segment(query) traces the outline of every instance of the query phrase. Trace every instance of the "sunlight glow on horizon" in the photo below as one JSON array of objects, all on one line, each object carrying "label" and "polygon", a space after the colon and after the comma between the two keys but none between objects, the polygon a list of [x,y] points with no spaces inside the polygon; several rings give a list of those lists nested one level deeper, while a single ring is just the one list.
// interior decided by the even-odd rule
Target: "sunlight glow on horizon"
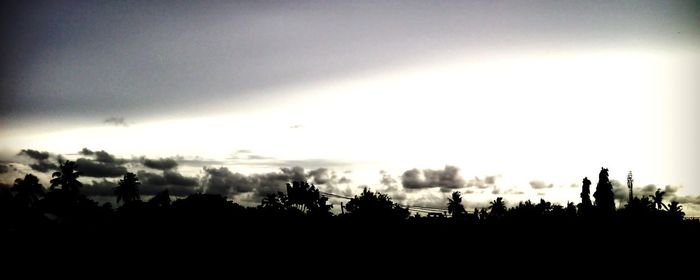
[{"label": "sunlight glow on horizon", "polygon": [[[694,134],[692,120],[683,119],[689,112],[677,103],[692,97],[692,89],[685,86],[675,70],[694,54],[639,50],[568,53],[513,53],[455,57],[430,64],[285,90],[265,98],[263,102],[249,101],[255,108],[232,105],[234,114],[221,111],[232,102],[218,102],[209,115],[141,122],[127,127],[72,127],[68,124],[52,131],[17,130],[3,137],[3,149],[13,153],[25,147],[59,153],[74,153],[85,147],[103,149],[120,156],[140,156],[163,157],[179,155],[224,159],[238,149],[248,149],[257,154],[283,159],[324,158],[352,163],[370,162],[372,167],[391,171],[395,176],[410,168],[441,168],[448,164],[458,166],[464,178],[501,174],[500,184],[504,190],[514,186],[527,187],[528,180],[539,179],[559,185],[578,183],[583,176],[596,178],[600,166],[608,166],[619,181],[632,169],[638,182],[687,186],[680,192],[699,193],[700,179],[690,171],[678,171],[683,166],[698,166],[697,159],[686,151]],[[359,184],[376,184],[378,169],[371,169],[352,179]],[[300,123],[300,128],[289,128]]]}]

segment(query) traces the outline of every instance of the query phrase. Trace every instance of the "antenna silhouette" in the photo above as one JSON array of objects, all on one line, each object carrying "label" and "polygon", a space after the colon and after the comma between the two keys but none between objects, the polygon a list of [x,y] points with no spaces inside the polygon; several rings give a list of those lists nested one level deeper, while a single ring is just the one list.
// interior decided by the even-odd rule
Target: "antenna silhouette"
[{"label": "antenna silhouette", "polygon": [[633,182],[632,171],[629,171],[627,178],[627,183],[629,190],[629,198],[628,203],[631,203],[633,199]]}]

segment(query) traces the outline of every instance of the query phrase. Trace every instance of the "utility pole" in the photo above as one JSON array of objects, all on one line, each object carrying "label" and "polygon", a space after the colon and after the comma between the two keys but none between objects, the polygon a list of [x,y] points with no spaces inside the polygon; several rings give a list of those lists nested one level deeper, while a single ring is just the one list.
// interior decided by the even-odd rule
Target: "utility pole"
[{"label": "utility pole", "polygon": [[627,177],[627,183],[629,190],[629,199],[628,204],[630,204],[632,202],[633,198],[633,180],[632,173],[630,170]]}]

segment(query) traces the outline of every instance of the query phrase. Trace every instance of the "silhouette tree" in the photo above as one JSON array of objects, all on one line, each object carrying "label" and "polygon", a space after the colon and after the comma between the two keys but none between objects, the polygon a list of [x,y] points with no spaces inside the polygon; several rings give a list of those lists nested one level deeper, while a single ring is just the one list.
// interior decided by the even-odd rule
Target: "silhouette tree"
[{"label": "silhouette tree", "polygon": [[281,192],[277,194],[269,194],[263,198],[259,207],[260,208],[270,211],[274,211],[276,212],[280,211],[284,211],[288,208],[286,207],[287,203],[287,198],[285,194]]},{"label": "silhouette tree", "polygon": [[653,203],[657,210],[661,210],[662,207],[668,209],[666,205],[663,202],[663,196],[665,195],[665,191],[662,191],[659,189],[658,188],[654,195],[650,196],[653,202]]},{"label": "silhouette tree", "polygon": [[499,217],[503,216],[506,212],[506,207],[502,197],[497,197],[497,199],[493,201],[490,202],[489,210],[490,208],[490,214],[493,216]]},{"label": "silhouette tree", "polygon": [[138,188],[140,184],[135,174],[130,172],[127,172],[122,179],[118,182],[118,186],[114,188],[114,192],[117,198],[117,203],[124,200],[124,204],[134,201],[140,200],[140,196]]},{"label": "silhouette tree", "polygon": [[39,196],[44,195],[44,188],[39,182],[38,178],[32,174],[28,174],[23,178],[25,179],[17,178],[14,183],[11,189],[12,192],[16,192],[14,197],[17,202],[24,207],[31,207],[39,200]]},{"label": "silhouette tree", "polygon": [[287,193],[287,204],[291,206],[296,207],[303,212],[314,215],[329,215],[332,205],[327,205],[327,197],[320,195],[319,191],[315,186],[304,181],[295,181],[290,184],[286,183]]},{"label": "silhouette tree", "polygon": [[350,216],[374,219],[385,218],[406,219],[410,214],[408,210],[393,202],[386,194],[382,194],[378,192],[371,192],[368,188],[364,188],[361,194],[353,198],[347,203],[346,208]]},{"label": "silhouette tree", "polygon": [[603,214],[612,214],[615,210],[614,198],[614,194],[612,190],[612,185],[609,179],[608,169],[602,167],[599,176],[599,180],[597,184],[595,193],[594,194],[595,201],[595,205],[599,212]]},{"label": "silhouette tree", "polygon": [[670,205],[668,206],[668,210],[667,210],[670,216],[676,218],[676,219],[680,219],[682,220],[685,215],[685,214],[682,210],[682,206],[676,201],[672,201]]},{"label": "silhouette tree", "polygon": [[586,177],[585,176],[582,182],[583,183],[582,187],[582,191],[580,195],[582,201],[581,202],[580,209],[582,212],[586,212],[591,208],[592,204],[590,198],[590,189],[591,181]]},{"label": "silhouette tree", "polygon": [[70,161],[66,160],[64,163],[60,164],[59,171],[53,173],[52,177],[50,189],[53,190],[59,185],[63,191],[73,194],[78,194],[81,187],[82,187],[82,183],[76,179],[83,173],[75,170],[76,166],[75,162]]},{"label": "silhouette tree", "polygon": [[448,198],[448,205],[447,209],[448,213],[452,215],[452,217],[456,218],[465,216],[466,212],[464,206],[461,204],[462,200],[461,193],[456,191],[452,193],[452,199]]},{"label": "silhouette tree", "polygon": [[168,189],[164,189],[164,190],[158,193],[147,202],[149,204],[158,207],[169,207],[171,204],[171,200]]}]

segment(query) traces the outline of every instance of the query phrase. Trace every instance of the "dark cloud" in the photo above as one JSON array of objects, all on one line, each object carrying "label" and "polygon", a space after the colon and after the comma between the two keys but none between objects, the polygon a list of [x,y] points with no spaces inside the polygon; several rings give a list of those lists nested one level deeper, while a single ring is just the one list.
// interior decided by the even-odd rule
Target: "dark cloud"
[{"label": "dark cloud", "polygon": [[141,170],[137,172],[137,176],[142,183],[141,190],[142,195],[154,195],[166,189],[168,189],[173,196],[187,196],[199,192],[199,180],[195,177],[186,177],[175,171],[163,171],[163,174],[159,174]]},{"label": "dark cloud", "polygon": [[127,169],[123,166],[112,163],[107,163],[98,161],[94,161],[89,159],[84,158],[80,158],[76,160],[76,169],[84,174],[82,176],[99,178],[108,177],[118,177],[122,176],[127,173]]},{"label": "dark cloud", "polygon": [[[45,151],[40,151],[29,149],[23,149],[17,154],[20,155],[26,156],[35,161],[34,163],[30,163],[29,165],[33,170],[41,172],[47,172],[53,170],[58,170],[58,165],[54,163],[49,161],[51,154]],[[62,159],[59,155],[59,160]]]},{"label": "dark cloud", "polygon": [[270,173],[253,175],[257,182],[257,186],[254,193],[257,200],[268,194],[272,194],[286,190],[286,183],[293,181],[306,181],[307,177],[303,168],[299,166],[288,168],[280,168],[280,172],[274,172]]},{"label": "dark cloud", "polygon": [[233,173],[227,167],[211,168],[204,167],[205,175],[203,180],[205,193],[218,194],[227,197],[231,195],[253,191],[255,187],[255,181],[245,175],[238,173]]},{"label": "dark cloud", "polygon": [[501,193],[500,189],[496,188],[494,188],[491,193],[495,195],[499,194]]},{"label": "dark cloud", "polygon": [[1,164],[0,165],[0,174],[6,173],[10,171],[10,170],[9,166]]},{"label": "dark cloud", "polygon": [[49,153],[45,151],[43,152],[31,149],[22,149],[19,153],[18,155],[23,155],[27,156],[32,159],[39,161],[43,161],[48,160],[50,155]]},{"label": "dark cloud", "polygon": [[116,126],[128,127],[128,124],[125,119],[126,118],[120,117],[111,117],[106,119],[102,122]]},{"label": "dark cloud", "polygon": [[90,183],[84,183],[82,188],[81,193],[87,196],[114,196],[114,189],[118,184],[115,182],[106,180],[105,178],[100,181],[94,181]]},{"label": "dark cloud", "polygon": [[161,170],[167,170],[172,169],[178,166],[178,164],[175,160],[171,158],[167,158],[153,159],[142,158],[142,164],[146,167]]},{"label": "dark cloud", "polygon": [[422,170],[414,169],[408,170],[403,173],[401,177],[401,181],[404,188],[409,189],[420,189],[437,187],[453,189],[465,187],[465,181],[459,174],[459,169],[456,167],[447,165],[443,170],[438,170],[426,169]]},{"label": "dark cloud", "polygon": [[99,151],[93,151],[86,148],[83,148],[79,153],[79,154],[93,157],[95,161],[111,164],[123,164],[129,161],[122,159],[116,158],[115,156],[103,150]]},{"label": "dark cloud", "polygon": [[553,184],[547,184],[543,181],[539,180],[533,180],[529,182],[530,186],[534,189],[544,189],[553,188]]},{"label": "dark cloud", "polygon": [[338,182],[340,184],[347,184],[352,182],[352,180],[348,178],[344,177],[341,177]]},{"label": "dark cloud", "polygon": [[38,162],[40,163],[29,164],[30,167],[34,170],[41,172],[46,172],[59,169],[59,167],[57,164],[45,162]]}]

